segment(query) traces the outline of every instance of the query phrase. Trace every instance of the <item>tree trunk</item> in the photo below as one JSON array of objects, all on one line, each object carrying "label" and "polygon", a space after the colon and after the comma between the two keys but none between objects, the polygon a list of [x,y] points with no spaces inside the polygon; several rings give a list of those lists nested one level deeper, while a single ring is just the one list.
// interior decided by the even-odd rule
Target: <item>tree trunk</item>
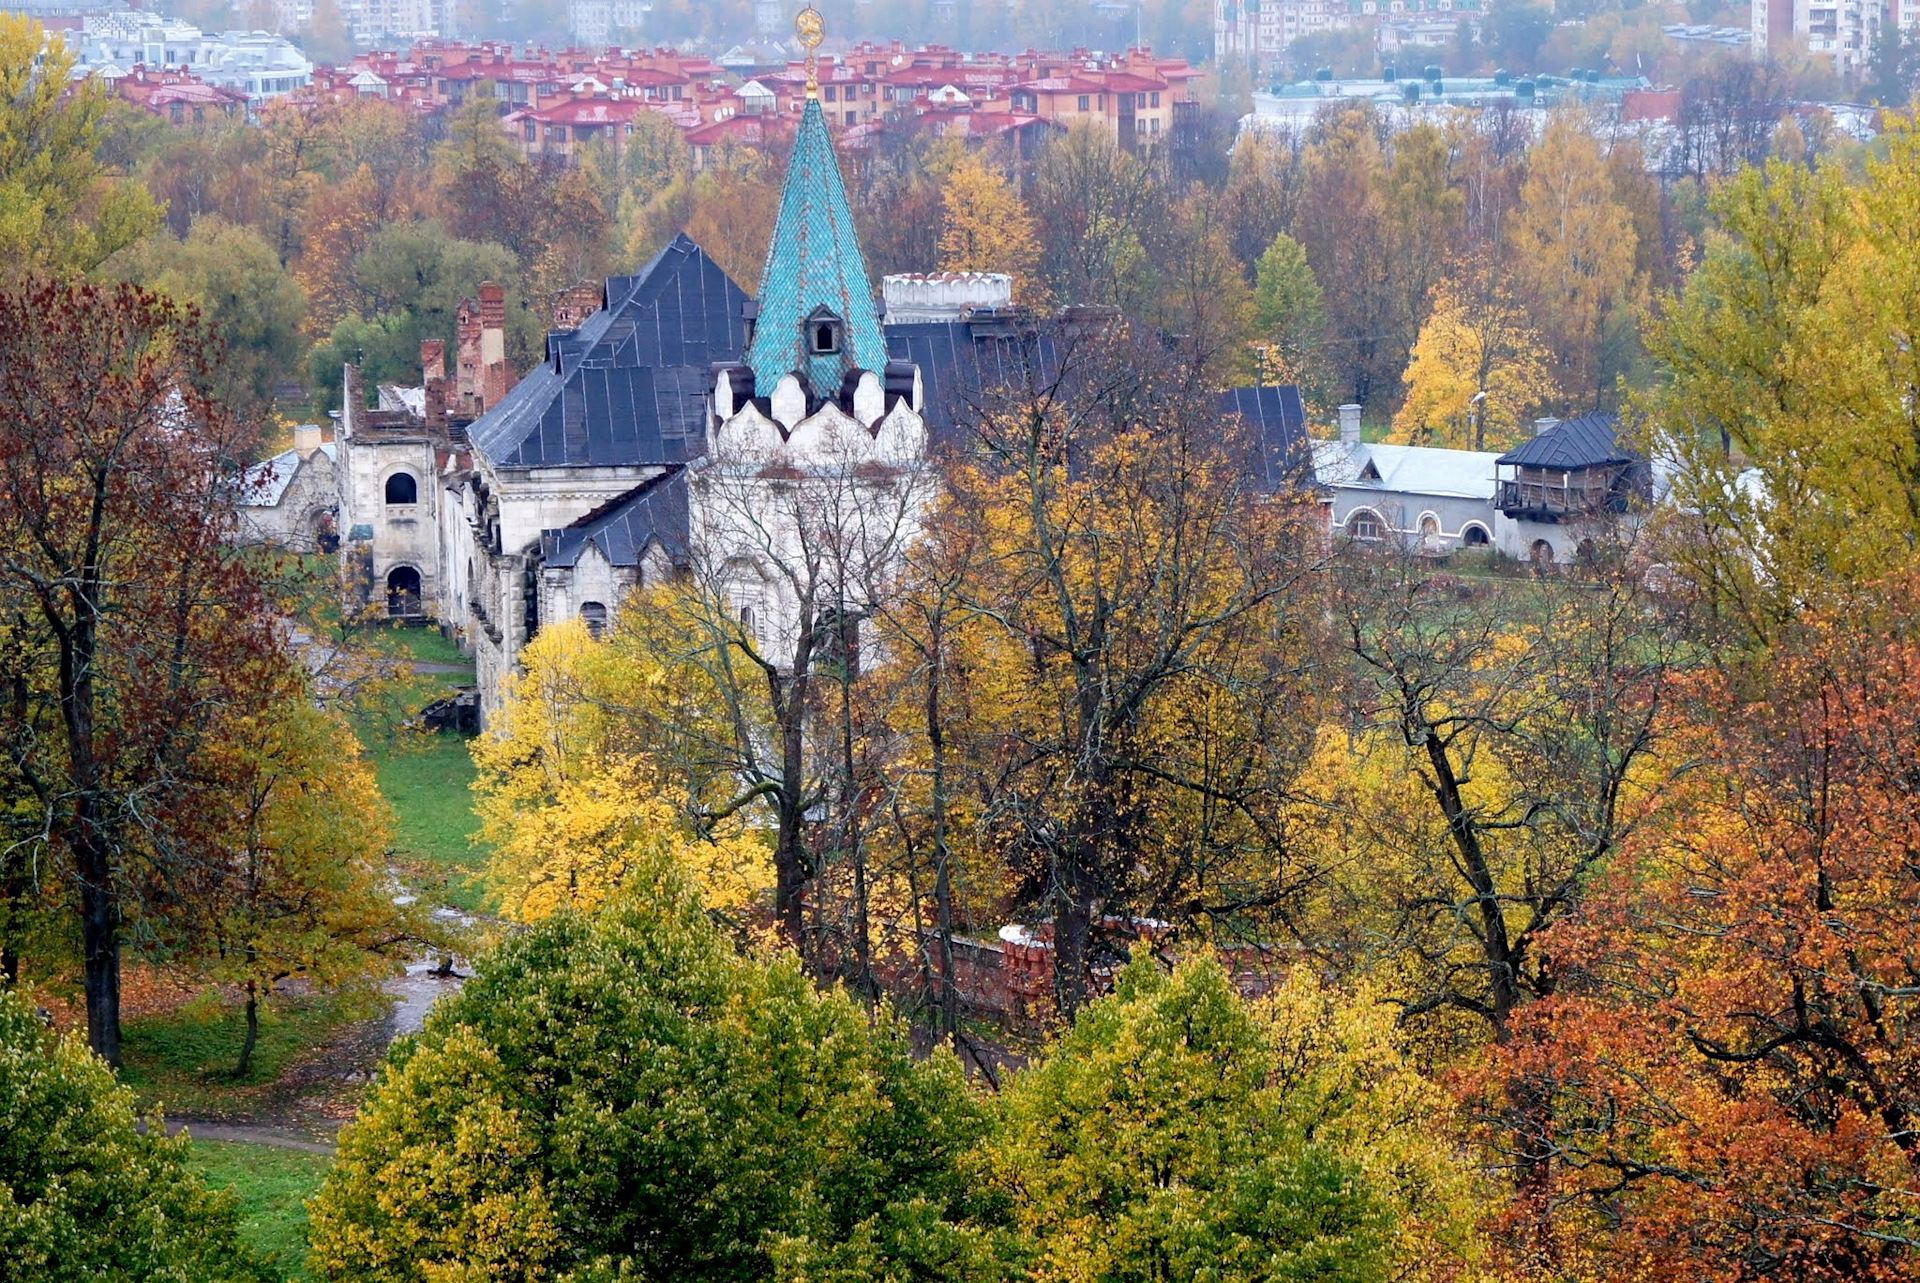
[{"label": "tree trunk", "polygon": [[774,859],[776,867],[776,918],[802,961],[811,964],[815,952],[810,949],[805,917],[805,891],[809,863],[804,841],[804,707],[807,683],[803,676],[786,681],[770,675],[772,704],[781,738],[781,786],[777,795],[779,810]]},{"label": "tree trunk", "polygon": [[1066,850],[1064,860],[1056,856],[1053,923],[1056,1003],[1061,1020],[1070,1025],[1088,998],[1094,892],[1094,884],[1089,865],[1077,843]]},{"label": "tree trunk", "polygon": [[89,1044],[97,1055],[116,1068],[121,1065],[119,905],[109,860],[99,834],[87,830],[75,845],[79,859],[82,938]]},{"label": "tree trunk", "polygon": [[246,987],[247,997],[245,1007],[246,1031],[242,1049],[233,1074],[234,1079],[244,1079],[250,1070],[251,1058],[256,1047],[259,1028],[258,1015],[257,986],[255,981],[249,980]]},{"label": "tree trunk", "polygon": [[944,1033],[957,1044],[959,1021],[958,989],[953,972],[952,939],[953,912],[947,822],[946,749],[941,711],[943,655],[936,654],[930,669],[926,695],[926,714],[930,753],[930,799],[935,883],[934,887],[940,984],[939,997]]}]

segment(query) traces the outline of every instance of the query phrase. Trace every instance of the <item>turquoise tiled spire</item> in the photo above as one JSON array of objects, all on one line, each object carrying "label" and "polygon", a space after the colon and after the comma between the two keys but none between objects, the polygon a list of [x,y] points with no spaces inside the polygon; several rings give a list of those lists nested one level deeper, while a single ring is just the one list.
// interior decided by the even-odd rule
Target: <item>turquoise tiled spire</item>
[{"label": "turquoise tiled spire", "polygon": [[[780,378],[790,372],[806,373],[817,395],[836,396],[846,373],[855,368],[884,372],[887,350],[858,241],[848,199],[820,102],[811,98],[806,101],[759,290],[759,311],[747,357],[760,396],[770,395]],[[840,319],[838,352],[816,353],[807,319],[822,308]]]}]

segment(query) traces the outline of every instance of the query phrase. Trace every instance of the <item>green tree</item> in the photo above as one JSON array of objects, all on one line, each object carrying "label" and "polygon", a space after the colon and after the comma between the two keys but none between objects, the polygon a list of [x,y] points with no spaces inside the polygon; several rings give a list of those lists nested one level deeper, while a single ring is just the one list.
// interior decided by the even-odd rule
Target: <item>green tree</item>
[{"label": "green tree", "polygon": [[1218,962],[1186,962],[1169,975],[1144,951],[1118,976],[1113,995],[1092,1003],[1036,1066],[1016,1076],[1005,1093],[991,1161],[1011,1200],[1014,1220],[1031,1245],[1036,1280],[1385,1280],[1394,1276],[1395,1211],[1391,1194],[1340,1141],[1335,1120],[1357,1102],[1329,1059],[1307,1055],[1289,1064],[1276,1044],[1280,1032],[1239,998]]},{"label": "green tree", "polygon": [[[953,1061],[915,1062],[904,1030],[887,1017],[876,1023],[843,993],[818,990],[790,958],[767,962],[740,956],[704,915],[698,895],[672,868],[658,865],[592,917],[564,911],[498,948],[459,995],[436,1006],[422,1034],[396,1043],[371,1099],[341,1138],[340,1158],[313,1204],[311,1267],[332,1278],[366,1280],[487,1279],[767,1278],[777,1260],[789,1278],[976,1277],[992,1242],[963,1224],[971,1189],[959,1166],[987,1128]],[[880,1266],[870,1275],[853,1269],[863,1258]]]},{"label": "green tree", "polygon": [[186,1166],[191,1144],[186,1137],[168,1138],[158,1115],[138,1131],[132,1093],[77,1039],[53,1034],[19,996],[0,992],[0,1277],[50,1283],[136,1278],[161,1283],[218,1283],[276,1279],[279,1273],[241,1244],[233,1196],[212,1191]]},{"label": "green tree", "polygon": [[329,339],[315,346],[309,357],[309,382],[324,405],[336,396],[342,364],[359,361],[367,373],[369,386],[381,381],[418,382],[421,339],[454,337],[455,315],[461,300],[475,295],[481,283],[491,280],[507,286],[508,355],[527,365],[545,322],[523,306],[518,288],[519,263],[503,245],[455,239],[435,220],[419,220],[384,226],[352,263],[353,288],[361,304],[335,326]]},{"label": "green tree", "polygon": [[300,331],[307,303],[301,286],[281,264],[272,247],[256,232],[210,215],[195,222],[184,241],[163,232],[132,251],[121,266],[127,277],[180,302],[197,305],[224,347],[217,369],[218,393],[226,403],[242,411],[263,414],[272,408],[279,382],[298,375],[305,346]]},{"label": "green tree", "polygon": [[1871,163],[1860,183],[1832,165],[1813,170],[1777,160],[1738,175],[1713,194],[1711,207],[1722,228],[1684,293],[1649,332],[1649,346],[1668,376],[1637,400],[1662,451],[1677,462],[1663,555],[1693,584],[1720,618],[1764,644],[1810,607],[1908,562],[1920,532],[1920,444],[1914,388],[1920,385],[1920,259],[1908,231],[1920,214],[1920,134],[1903,122],[1888,132],[1886,158]]},{"label": "green tree", "polygon": [[1288,380],[1298,382],[1312,394],[1323,392],[1323,363],[1327,320],[1324,296],[1301,244],[1283,231],[1277,235],[1258,259],[1254,292],[1254,319],[1258,340],[1271,345]]},{"label": "green tree", "polygon": [[18,15],[0,13],[0,276],[16,277],[33,272],[88,272],[159,225],[160,212],[143,187],[109,172],[98,155],[108,101],[93,80],[74,85],[75,56],[59,38],[50,41],[39,23]]}]

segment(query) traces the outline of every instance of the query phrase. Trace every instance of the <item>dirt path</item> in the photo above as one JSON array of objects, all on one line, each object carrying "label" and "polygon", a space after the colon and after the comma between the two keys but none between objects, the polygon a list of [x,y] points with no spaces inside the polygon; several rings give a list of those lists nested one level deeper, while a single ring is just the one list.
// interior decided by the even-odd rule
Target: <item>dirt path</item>
[{"label": "dirt path", "polygon": [[168,1135],[178,1135],[184,1130],[195,1140],[254,1144],[315,1154],[331,1157],[336,1153],[336,1145],[331,1141],[318,1140],[286,1129],[188,1118],[169,1118],[166,1124]]}]

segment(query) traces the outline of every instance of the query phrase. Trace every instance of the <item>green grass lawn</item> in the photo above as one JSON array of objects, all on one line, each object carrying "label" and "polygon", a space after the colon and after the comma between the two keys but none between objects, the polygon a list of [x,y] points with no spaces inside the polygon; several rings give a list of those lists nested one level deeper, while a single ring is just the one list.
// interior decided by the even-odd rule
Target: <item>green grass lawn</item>
[{"label": "green grass lawn", "polygon": [[476,773],[464,738],[450,733],[431,733],[409,729],[408,723],[426,705],[473,681],[472,665],[454,643],[432,629],[396,629],[372,634],[375,644],[387,654],[412,661],[458,667],[457,672],[416,674],[403,678],[381,694],[378,707],[365,710],[355,721],[381,790],[397,815],[396,844],[420,892],[471,913],[485,909],[484,887],[479,873],[485,855],[470,843],[476,825],[471,788]]},{"label": "green grass lawn", "polygon": [[464,679],[456,674],[444,674],[450,684],[472,683],[473,660],[461,652],[459,645],[434,628],[389,628],[370,633],[382,650],[397,656],[427,663],[460,667],[468,671]]},{"label": "green grass lawn", "polygon": [[231,1075],[244,1039],[243,1006],[211,992],[169,1013],[130,1021],[124,1026],[122,1081],[134,1089],[143,1106],[157,1102],[173,1114],[227,1116],[246,1112],[297,1056],[320,1043],[342,1025],[369,1018],[381,1009],[379,995],[353,992],[276,998],[263,1006],[260,1033],[247,1077],[238,1080]]},{"label": "green grass lawn", "polygon": [[404,731],[370,736],[367,745],[380,790],[395,810],[397,822],[395,840],[401,854],[415,866],[412,876],[425,896],[444,896],[445,902],[470,913],[485,909],[485,893],[479,873],[485,857],[469,840],[477,825],[470,788],[476,771],[464,739],[454,735],[430,735]]},{"label": "green grass lawn", "polygon": [[231,1189],[239,1199],[242,1237],[257,1250],[273,1254],[291,1279],[305,1279],[308,1215],[304,1201],[320,1187],[332,1160],[326,1156],[256,1144],[194,1140],[190,1163],[213,1187]]}]

